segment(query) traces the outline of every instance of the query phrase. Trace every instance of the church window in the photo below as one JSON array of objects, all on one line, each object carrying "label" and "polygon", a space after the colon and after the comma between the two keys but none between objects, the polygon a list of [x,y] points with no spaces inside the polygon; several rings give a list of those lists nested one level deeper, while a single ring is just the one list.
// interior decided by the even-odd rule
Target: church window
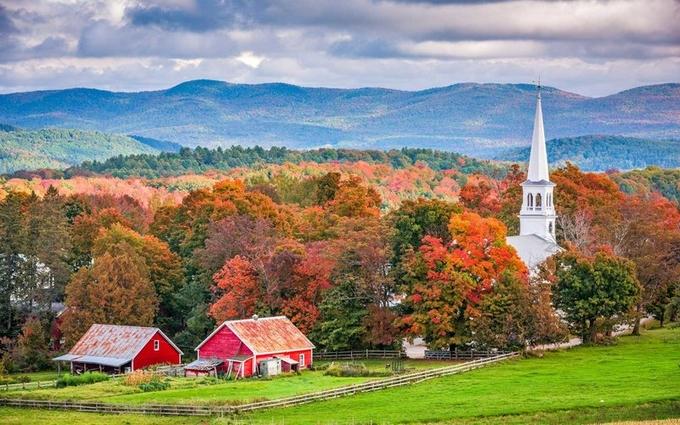
[{"label": "church window", "polygon": [[536,201],[536,207],[537,209],[541,209],[542,205],[542,198],[540,193],[538,194],[536,194],[535,203]]},{"label": "church window", "polygon": [[548,229],[550,234],[553,234],[553,223],[551,222],[549,222],[549,229]]},{"label": "church window", "polygon": [[533,196],[530,192],[527,197],[527,206],[531,209],[533,206]]},{"label": "church window", "polygon": [[546,196],[546,205],[547,207],[551,207],[552,205],[552,194],[548,193]]}]

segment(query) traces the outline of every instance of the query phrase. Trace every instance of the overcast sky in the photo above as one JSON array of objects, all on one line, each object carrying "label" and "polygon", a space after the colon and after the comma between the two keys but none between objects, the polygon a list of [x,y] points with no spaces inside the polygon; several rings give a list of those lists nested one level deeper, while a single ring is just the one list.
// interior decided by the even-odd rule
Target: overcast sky
[{"label": "overcast sky", "polygon": [[539,73],[545,84],[591,96],[605,95],[640,85],[680,81],[680,0],[467,1],[423,0],[0,0],[0,93],[50,88],[85,87],[130,91],[165,88],[189,79],[205,78],[248,83],[280,81],[309,86],[355,87],[376,86],[413,90],[462,82],[531,82]]}]

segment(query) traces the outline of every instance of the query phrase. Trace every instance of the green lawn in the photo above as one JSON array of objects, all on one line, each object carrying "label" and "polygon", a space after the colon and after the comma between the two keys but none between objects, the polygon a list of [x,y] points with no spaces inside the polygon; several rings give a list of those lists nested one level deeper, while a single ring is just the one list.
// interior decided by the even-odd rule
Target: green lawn
[{"label": "green lawn", "polygon": [[7,376],[10,378],[14,378],[22,376],[28,376],[32,382],[39,381],[46,381],[53,380],[57,379],[58,375],[57,370],[52,370],[48,371],[33,372],[23,373],[14,373]]},{"label": "green lawn", "polygon": [[[460,375],[441,378],[418,384],[295,407],[259,412],[237,418],[238,422],[225,418],[168,418],[122,415],[99,415],[83,413],[0,408],[0,424],[65,424],[80,423],[103,424],[234,424],[354,424],[437,423],[455,425],[492,424],[579,424],[634,420],[680,418],[680,328],[646,331],[642,337],[622,337],[617,345],[604,347],[583,347],[547,354],[542,358],[532,358],[510,361]],[[177,388],[160,392],[142,393],[113,381],[74,388],[15,392],[33,398],[37,395],[49,398],[82,398],[129,403],[225,403],[287,396],[357,382],[363,378],[327,378],[319,372],[306,372],[298,376],[283,377],[267,381],[253,380],[206,385],[197,380],[180,379],[173,383]],[[384,368],[384,361],[368,362],[371,368]],[[418,367],[432,367],[424,361]]]},{"label": "green lawn", "polygon": [[[10,391],[2,396],[36,399],[71,400],[85,400],[132,404],[153,403],[208,404],[237,404],[252,401],[278,398],[323,390],[380,378],[354,378],[325,376],[322,371],[304,371],[299,375],[283,375],[270,380],[250,379],[235,381],[221,381],[215,384],[213,379],[197,378],[170,378],[171,388],[163,391],[143,392],[136,387],[125,386],[120,378],[94,384],[74,387]],[[429,361],[407,360],[404,366],[409,369],[428,369],[453,363]],[[389,360],[371,360],[363,362],[371,369],[384,370]]]},{"label": "green lawn", "polygon": [[617,345],[602,347],[584,347],[548,354],[544,357],[509,361],[465,374],[436,379],[422,384],[369,393],[291,408],[259,412],[248,416],[254,423],[269,423],[322,424],[434,422],[451,422],[470,421],[475,423],[505,415],[523,415],[520,423],[535,415],[545,414],[554,415],[558,412],[571,410],[576,418],[585,409],[617,411],[623,420],[626,416],[625,412],[641,404],[663,402],[670,416],[680,417],[680,328],[648,331],[641,337],[623,336]]}]

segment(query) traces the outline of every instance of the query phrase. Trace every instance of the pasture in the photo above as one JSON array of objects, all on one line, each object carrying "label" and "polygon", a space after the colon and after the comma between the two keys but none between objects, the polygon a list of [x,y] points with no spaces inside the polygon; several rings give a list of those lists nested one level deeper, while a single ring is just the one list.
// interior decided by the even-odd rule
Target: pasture
[{"label": "pasture", "polygon": [[[233,423],[256,424],[323,424],[440,423],[453,424],[596,423],[629,420],[680,418],[680,328],[645,331],[641,337],[622,336],[616,345],[581,347],[518,360],[513,360],[463,374],[435,379],[424,383],[288,408],[257,412],[235,418],[167,418],[124,415],[100,415],[86,413],[0,408],[0,423],[97,423],[222,424]],[[122,385],[114,381],[63,389],[46,389],[14,392],[13,396],[97,400],[120,403],[197,403],[220,404],[237,403],[247,400],[268,399],[309,392],[362,381],[370,378],[339,378],[323,376],[320,371],[269,380],[253,380],[212,384],[180,379],[170,390],[142,393],[134,388],[116,392]],[[371,367],[380,368],[385,364],[370,361]],[[179,381],[194,387],[182,388]],[[424,363],[420,367],[430,367]]]}]

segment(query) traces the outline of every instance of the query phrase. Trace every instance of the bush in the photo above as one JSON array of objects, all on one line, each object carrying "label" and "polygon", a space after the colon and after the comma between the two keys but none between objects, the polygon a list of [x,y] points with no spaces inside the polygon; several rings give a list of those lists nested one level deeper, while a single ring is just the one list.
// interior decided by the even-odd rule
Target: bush
[{"label": "bush", "polygon": [[137,386],[151,382],[155,375],[153,371],[138,370],[133,372],[126,375],[123,380],[123,384],[130,386]]},{"label": "bush", "polygon": [[373,371],[368,368],[362,363],[339,363],[333,362],[328,365],[323,375],[339,377],[365,377],[386,376],[390,376],[392,372],[386,371]]},{"label": "bush", "polygon": [[57,379],[56,384],[56,388],[61,388],[71,386],[75,386],[91,384],[98,382],[109,380],[110,376],[106,374],[99,372],[88,372],[81,375],[65,375]]},{"label": "bush", "polygon": [[160,391],[168,389],[170,387],[170,383],[162,379],[159,375],[154,375],[150,382],[141,384],[139,386],[140,389],[145,392],[156,391]]}]

